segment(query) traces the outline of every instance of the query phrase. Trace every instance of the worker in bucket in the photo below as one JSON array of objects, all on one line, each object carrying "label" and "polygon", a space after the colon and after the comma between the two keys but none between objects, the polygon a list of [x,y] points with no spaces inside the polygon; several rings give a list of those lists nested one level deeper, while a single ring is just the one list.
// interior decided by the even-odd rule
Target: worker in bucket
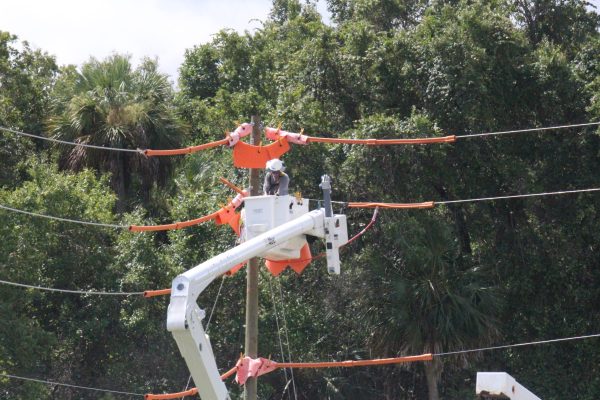
[{"label": "worker in bucket", "polygon": [[274,159],[267,161],[266,166],[267,173],[266,173],[263,186],[264,195],[288,195],[288,191],[289,179],[288,175],[284,173],[285,167],[284,163],[278,159]]}]

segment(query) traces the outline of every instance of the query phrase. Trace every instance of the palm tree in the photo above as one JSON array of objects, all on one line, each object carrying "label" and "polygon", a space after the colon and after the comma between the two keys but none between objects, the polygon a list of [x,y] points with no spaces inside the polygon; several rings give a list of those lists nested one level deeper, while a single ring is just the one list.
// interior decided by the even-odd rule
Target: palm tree
[{"label": "palm tree", "polygon": [[[66,94],[56,97],[64,99],[55,105],[56,113],[47,121],[52,137],[88,144],[110,147],[135,149],[156,148],[171,148],[180,146],[185,129],[177,118],[171,105],[172,89],[166,75],[158,73],[156,61],[147,59],[134,71],[127,56],[114,55],[102,61],[92,59],[83,65],[81,71],[65,77],[66,83],[57,87],[67,87]],[[126,200],[134,178],[138,179],[142,196],[148,201],[150,190],[155,183],[161,184],[165,182],[172,163],[169,158],[147,158],[140,154],[97,150],[81,147],[75,147],[62,153],[62,166],[75,171],[86,166],[111,173],[111,186],[118,196],[117,212],[125,211]]]},{"label": "palm tree", "polygon": [[[474,264],[468,256],[461,255],[451,232],[443,222],[425,218],[420,221],[413,220],[402,228],[402,238],[396,243],[402,250],[393,267],[389,268],[385,278],[385,289],[379,291],[382,295],[375,320],[373,345],[384,354],[390,354],[395,351],[404,354],[437,353],[484,345],[488,343],[498,335],[495,316],[499,310],[500,302],[495,290],[489,283],[491,279],[482,268]],[[438,357],[424,365],[430,400],[439,400],[439,383],[444,364]],[[467,363],[467,357],[453,359]]]}]

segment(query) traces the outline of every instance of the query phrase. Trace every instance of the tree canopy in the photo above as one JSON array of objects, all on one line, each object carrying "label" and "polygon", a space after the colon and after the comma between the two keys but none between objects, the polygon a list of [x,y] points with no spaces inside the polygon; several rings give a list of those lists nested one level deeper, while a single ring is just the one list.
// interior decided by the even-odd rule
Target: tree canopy
[{"label": "tree canopy", "polygon": [[[136,68],[124,54],[59,68],[53,57],[0,30],[0,126],[66,140],[122,148],[172,148],[222,139],[224,133],[257,113],[266,125],[315,136],[365,139],[436,137],[600,121],[600,16],[586,1],[378,0],[327,0],[333,23],[325,24],[311,1],[275,0],[270,14],[254,32],[223,31],[187,50],[177,89],[172,88],[154,60],[142,60]],[[300,277],[289,271],[276,278],[261,269],[259,354],[276,360],[311,361],[358,359],[456,351],[494,345],[600,333],[600,268],[599,249],[600,196],[590,193],[440,205],[430,210],[382,210],[375,226],[342,253],[342,275],[328,276],[323,261],[314,261]],[[597,187],[600,164],[600,131],[595,126],[494,137],[463,138],[455,143],[409,146],[295,145],[284,157],[293,192],[299,190],[305,198],[320,199],[319,178],[324,172],[334,177],[334,200],[397,202],[444,201]],[[0,295],[0,373],[137,393],[180,391],[190,375],[164,323],[168,299],[66,294],[3,286]],[[48,144],[2,131],[0,135],[0,205],[38,213],[109,224],[160,223],[192,219],[213,211],[232,194],[217,182],[220,175],[243,187],[248,185],[248,170],[232,168],[231,150],[224,147],[180,157],[156,159]],[[235,245],[235,235],[210,223],[172,232],[143,233],[45,220],[1,210],[0,280],[67,289],[132,292],[169,287],[174,276]],[[597,399],[600,395],[600,348],[596,339],[591,340],[436,358],[435,362],[407,366],[294,371],[293,379],[280,371],[259,378],[260,399],[473,399],[476,371],[505,370],[543,399]],[[211,314],[210,335],[219,368],[228,370],[243,352],[245,277],[242,272],[212,284],[198,301]],[[0,397],[14,399],[117,399],[117,395],[15,380],[0,375]],[[335,205],[348,215],[350,233],[360,231],[372,216],[369,211]],[[240,387],[228,383],[233,398],[242,398]],[[311,244],[314,254],[322,250],[318,241]]]}]

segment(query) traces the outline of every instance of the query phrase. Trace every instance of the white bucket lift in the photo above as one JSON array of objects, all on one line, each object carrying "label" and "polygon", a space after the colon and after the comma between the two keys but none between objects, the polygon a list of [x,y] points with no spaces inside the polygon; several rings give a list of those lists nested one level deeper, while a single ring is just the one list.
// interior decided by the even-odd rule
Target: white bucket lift
[{"label": "white bucket lift", "polygon": [[330,197],[330,178],[324,174],[321,185],[324,193],[324,208],[308,212],[308,200],[298,200],[289,196],[268,196],[246,197],[245,204],[244,232],[241,244],[211,259],[180,275],[173,280],[167,318],[167,328],[173,335],[190,371],[202,400],[230,400],[225,384],[221,381],[208,336],[205,334],[202,323],[205,313],[196,303],[198,296],[212,281],[240,263],[257,256],[278,260],[299,258],[301,247],[306,243],[306,234],[325,238],[328,272],[340,274],[339,247],[348,242],[346,215],[333,215]]},{"label": "white bucket lift", "polygon": [[[308,213],[308,201],[287,195],[281,196],[271,196],[263,196],[247,197],[244,202],[242,235],[242,241],[246,241],[272,229]],[[295,259],[299,257],[301,248],[306,244],[305,234],[295,237],[280,245],[267,251],[263,256],[268,259],[275,260],[280,260]]]},{"label": "white bucket lift", "polygon": [[492,399],[499,400],[503,399],[508,400],[542,400],[523,386],[518,383],[512,376],[504,372],[478,372],[476,382],[476,393],[479,399],[484,400]]}]

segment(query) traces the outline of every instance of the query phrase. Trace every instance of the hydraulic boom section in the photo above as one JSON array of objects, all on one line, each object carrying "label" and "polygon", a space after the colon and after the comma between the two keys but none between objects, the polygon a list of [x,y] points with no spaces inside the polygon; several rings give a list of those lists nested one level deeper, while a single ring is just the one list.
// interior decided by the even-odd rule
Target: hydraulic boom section
[{"label": "hydraulic boom section", "polygon": [[[328,193],[325,197],[325,208],[308,212],[308,201],[304,199],[296,207],[289,196],[269,196],[247,197],[244,221],[243,243],[215,257],[176,277],[172,284],[171,301],[168,309],[167,328],[172,333],[193,377],[202,400],[223,400],[230,399],[225,384],[221,381],[208,336],[204,332],[202,321],[205,315],[196,302],[199,295],[211,282],[238,264],[251,258],[268,254],[281,258],[294,253],[305,240],[305,234],[325,238],[328,268],[329,273],[339,273],[339,255],[338,248],[348,241],[345,215],[333,215]],[[325,175],[323,181],[330,191],[329,177]],[[273,214],[265,217],[269,211]]]}]

